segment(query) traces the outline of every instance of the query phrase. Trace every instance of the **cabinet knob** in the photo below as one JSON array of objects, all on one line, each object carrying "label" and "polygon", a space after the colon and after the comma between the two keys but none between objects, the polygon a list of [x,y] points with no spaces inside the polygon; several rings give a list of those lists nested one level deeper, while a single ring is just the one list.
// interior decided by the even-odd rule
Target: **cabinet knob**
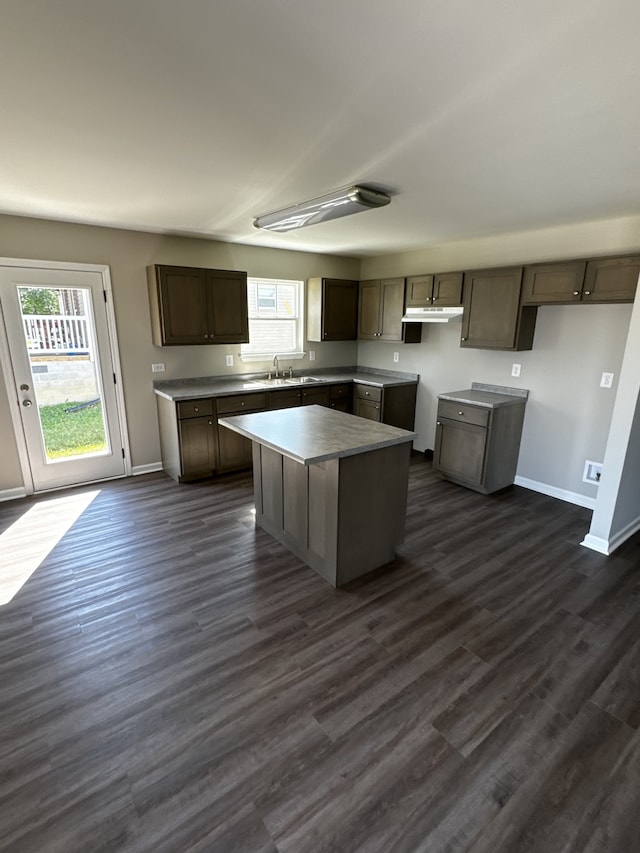
[{"label": "cabinet knob", "polygon": [[380,406],[377,406],[375,407],[377,411],[380,409]]},{"label": "cabinet knob", "polygon": [[435,425],[440,426],[442,425],[440,421],[437,421],[437,424]]},{"label": "cabinet knob", "polygon": [[199,407],[195,406],[197,407],[194,407],[194,411],[197,412],[199,412]]},{"label": "cabinet knob", "polygon": [[580,292],[578,291],[574,291],[573,294],[575,296],[579,296],[580,294]]},{"label": "cabinet knob", "polygon": [[464,414],[464,411],[460,410],[459,412],[458,410],[458,415],[461,416],[465,415]]},{"label": "cabinet knob", "polygon": [[461,337],[462,342],[463,341],[466,341],[467,338],[465,337]]},{"label": "cabinet knob", "polygon": [[213,421],[211,420],[208,421],[209,425],[213,425]]},{"label": "cabinet knob", "polygon": [[241,401],[241,406],[245,406],[245,401]]},{"label": "cabinet knob", "polygon": [[590,295],[591,293],[591,291],[584,291],[584,295]]},{"label": "cabinet knob", "polygon": [[209,336],[208,334],[204,334],[203,338],[204,337],[206,340]]}]

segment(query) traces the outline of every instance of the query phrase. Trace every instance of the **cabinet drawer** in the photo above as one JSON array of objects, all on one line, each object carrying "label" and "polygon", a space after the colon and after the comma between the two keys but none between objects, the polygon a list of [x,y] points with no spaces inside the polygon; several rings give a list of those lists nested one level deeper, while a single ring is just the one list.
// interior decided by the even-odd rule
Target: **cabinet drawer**
[{"label": "cabinet drawer", "polygon": [[244,410],[249,411],[267,408],[267,397],[266,393],[250,393],[250,394],[225,396],[217,398],[216,403],[217,415],[223,415],[233,412],[237,413]]},{"label": "cabinet drawer", "polygon": [[206,398],[177,402],[178,419],[183,419],[209,415],[213,413],[212,398]]},{"label": "cabinet drawer", "polygon": [[331,386],[330,389],[330,399],[333,400],[344,398],[349,398],[351,391],[351,385],[348,383],[344,383],[346,384]]},{"label": "cabinet drawer", "polygon": [[489,424],[490,410],[488,409],[467,404],[440,400],[438,406],[437,419],[443,418],[485,427]]},{"label": "cabinet drawer", "polygon": [[370,400],[378,402],[381,402],[382,398],[382,389],[367,385],[356,384],[354,386],[354,396],[359,399]]}]

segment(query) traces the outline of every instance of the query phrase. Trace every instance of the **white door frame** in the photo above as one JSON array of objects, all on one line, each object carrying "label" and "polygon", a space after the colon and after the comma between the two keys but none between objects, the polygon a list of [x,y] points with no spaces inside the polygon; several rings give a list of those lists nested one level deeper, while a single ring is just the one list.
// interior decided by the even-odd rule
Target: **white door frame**
[{"label": "white door frame", "polygon": [[[111,368],[116,380],[115,385],[115,393],[121,436],[121,446],[124,450],[124,464],[125,476],[131,476],[132,470],[123,389],[122,377],[109,267],[105,265],[8,258],[0,257],[0,267],[10,267],[82,271],[100,273],[102,280],[103,290],[106,295],[106,316],[111,348]],[[0,321],[0,365],[10,405],[10,411],[23,479],[25,496],[35,493],[26,442],[19,410],[17,404],[10,353],[4,323]],[[2,308],[0,304],[0,320],[2,320]]]}]

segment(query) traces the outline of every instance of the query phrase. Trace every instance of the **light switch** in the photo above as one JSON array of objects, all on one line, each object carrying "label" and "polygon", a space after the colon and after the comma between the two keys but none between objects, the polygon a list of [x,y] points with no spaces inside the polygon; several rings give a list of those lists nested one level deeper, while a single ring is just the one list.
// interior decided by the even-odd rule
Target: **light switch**
[{"label": "light switch", "polygon": [[521,364],[515,363],[512,364],[512,369],[511,373],[512,377],[519,377],[521,374]]},{"label": "light switch", "polygon": [[398,363],[399,361],[399,352],[394,352],[393,355],[393,361],[394,363]]}]

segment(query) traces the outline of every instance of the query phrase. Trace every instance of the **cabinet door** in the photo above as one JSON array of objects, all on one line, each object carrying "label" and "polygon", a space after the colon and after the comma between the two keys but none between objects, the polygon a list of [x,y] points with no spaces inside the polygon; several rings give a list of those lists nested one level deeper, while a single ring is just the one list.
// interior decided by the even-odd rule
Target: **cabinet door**
[{"label": "cabinet door", "polygon": [[185,267],[157,266],[156,270],[158,294],[160,330],[161,341],[156,341],[164,345],[203,344],[209,343],[207,311],[207,302],[205,282],[205,270]]},{"label": "cabinet door", "polygon": [[249,341],[248,324],[247,289],[246,273],[231,271],[206,270],[207,308],[209,343],[241,343]]},{"label": "cabinet door", "polygon": [[406,287],[406,307],[429,307],[432,303],[434,275],[422,275],[407,278]]},{"label": "cabinet door", "polygon": [[313,405],[315,404],[328,407],[330,402],[330,395],[328,387],[321,387],[323,388],[303,389],[301,393],[301,405]]},{"label": "cabinet door", "polygon": [[357,336],[358,310],[358,282],[349,280],[324,279],[322,291],[323,304],[322,309],[322,340],[330,341],[345,340],[356,340]]},{"label": "cabinet door", "polygon": [[476,485],[481,485],[483,480],[487,432],[486,428],[467,423],[445,420],[439,420],[437,424],[434,458],[434,468],[449,476],[463,480]]},{"label": "cabinet door", "polygon": [[366,281],[360,283],[359,306],[358,339],[366,339],[377,340],[380,332],[379,324],[380,316],[380,281]]},{"label": "cabinet door", "polygon": [[196,479],[211,476],[217,466],[216,458],[215,423],[213,416],[187,418],[179,421],[179,427],[181,462],[181,480]]},{"label": "cabinet door", "polygon": [[532,349],[536,308],[523,309],[527,312],[523,319],[520,302],[522,267],[492,270],[484,270],[465,273],[463,290],[464,310],[462,325],[461,346],[512,350],[517,349]]},{"label": "cabinet door", "polygon": [[270,392],[269,397],[270,401],[269,405],[270,409],[281,409],[299,406],[301,402],[301,390],[288,390]]},{"label": "cabinet door", "polygon": [[252,462],[252,442],[245,437],[223,426],[218,426],[219,459],[218,467],[222,469],[251,468]]},{"label": "cabinet door", "polygon": [[354,400],[354,415],[377,422],[381,422],[381,403],[371,400],[367,400],[356,397]]},{"label": "cabinet door", "polygon": [[528,304],[568,303],[581,301],[586,265],[584,261],[572,261],[567,262],[531,265],[525,268],[523,284],[522,303]]},{"label": "cabinet door", "polygon": [[453,307],[462,305],[462,296],[463,274],[462,272],[436,274],[434,277],[432,302],[434,306],[441,307]]},{"label": "cabinet door", "polygon": [[378,340],[393,341],[403,341],[403,329],[402,318],[404,311],[404,298],[405,282],[404,278],[381,280],[380,285],[380,320]]},{"label": "cabinet door", "polygon": [[632,256],[628,257],[588,260],[583,293],[583,302],[633,302],[640,272],[640,256]]}]

